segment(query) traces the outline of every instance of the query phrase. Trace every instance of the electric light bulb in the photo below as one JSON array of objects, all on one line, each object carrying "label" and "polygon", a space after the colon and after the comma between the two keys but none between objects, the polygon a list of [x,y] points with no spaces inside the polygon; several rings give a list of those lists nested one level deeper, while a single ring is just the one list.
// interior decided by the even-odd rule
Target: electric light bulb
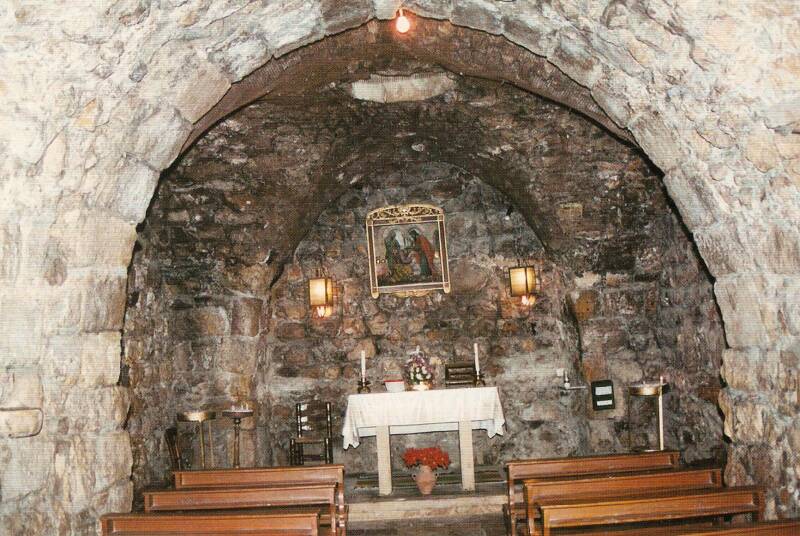
[{"label": "electric light bulb", "polygon": [[408,18],[403,14],[403,10],[400,8],[398,16],[396,20],[396,28],[399,33],[406,33],[409,31],[411,24]]}]

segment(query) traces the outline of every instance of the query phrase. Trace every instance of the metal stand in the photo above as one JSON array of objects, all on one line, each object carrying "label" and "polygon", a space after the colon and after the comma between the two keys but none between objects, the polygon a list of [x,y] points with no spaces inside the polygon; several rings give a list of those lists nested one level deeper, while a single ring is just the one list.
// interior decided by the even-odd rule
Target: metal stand
[{"label": "metal stand", "polygon": [[177,413],[177,421],[182,422],[188,422],[197,423],[199,427],[200,439],[200,443],[201,463],[204,470],[206,468],[205,447],[205,441],[203,424],[207,422],[208,430],[211,466],[214,467],[213,448],[213,436],[211,432],[210,420],[216,419],[216,412],[212,411],[190,411]]},{"label": "metal stand", "polygon": [[369,386],[372,383],[367,380],[363,379],[365,380],[359,380],[358,383],[358,387],[357,391],[360,395],[361,394],[371,393],[371,390]]},{"label": "metal stand", "polygon": [[234,429],[234,440],[233,463],[234,468],[240,468],[240,427],[242,419],[253,415],[253,410],[247,409],[232,409],[223,411],[223,416],[233,419]]},{"label": "metal stand", "polygon": [[475,375],[474,386],[477,387],[485,387],[486,385],[483,373],[478,373]]},{"label": "metal stand", "polygon": [[[661,383],[648,383],[634,384],[628,386],[627,401],[628,439],[629,448],[631,451],[636,450],[644,451],[651,450],[664,450],[664,429],[663,406],[663,396],[665,392],[669,390],[669,383],[659,382]],[[631,396],[656,398],[657,402],[658,428],[658,449],[651,449],[647,447],[639,447],[635,449],[633,446],[632,437],[631,406]]]}]

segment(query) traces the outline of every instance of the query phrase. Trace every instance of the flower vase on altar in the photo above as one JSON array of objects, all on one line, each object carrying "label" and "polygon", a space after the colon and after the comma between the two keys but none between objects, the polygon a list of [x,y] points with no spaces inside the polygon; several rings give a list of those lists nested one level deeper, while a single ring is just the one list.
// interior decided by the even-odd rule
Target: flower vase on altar
[{"label": "flower vase on altar", "polygon": [[418,346],[415,351],[410,352],[410,356],[405,364],[405,373],[407,381],[411,385],[411,389],[417,391],[422,391],[432,389],[433,385],[433,369],[428,359]]}]

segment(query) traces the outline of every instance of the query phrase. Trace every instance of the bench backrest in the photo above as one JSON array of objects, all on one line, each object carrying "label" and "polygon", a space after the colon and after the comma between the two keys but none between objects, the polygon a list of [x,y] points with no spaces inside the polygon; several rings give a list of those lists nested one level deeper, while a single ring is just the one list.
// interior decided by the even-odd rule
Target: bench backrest
[{"label": "bench backrest", "polygon": [[265,468],[221,469],[185,471],[174,471],[175,490],[186,489],[239,487],[259,487],[289,484],[297,482],[306,483],[322,483],[335,482],[341,484],[344,488],[344,466],[340,464],[330,464],[332,465],[273,467]]},{"label": "bench backrest", "polygon": [[529,505],[539,501],[550,501],[563,498],[570,499],[622,496],[629,494],[639,494],[667,490],[684,490],[718,488],[722,486],[722,477],[720,469],[703,469],[655,471],[601,476],[592,476],[547,480],[524,480],[525,502]]},{"label": "bench backrest", "polygon": [[572,500],[549,504],[544,503],[540,504],[542,524],[545,536],[548,536],[552,528],[575,527],[681,519],[751,513],[758,521],[763,520],[764,502],[764,490],[757,487],[730,487],[710,490],[658,493],[634,497],[612,498],[593,500]]},{"label": "bench backrest", "polygon": [[149,534],[160,535],[167,534],[174,535],[189,534],[198,536],[225,535],[269,536],[290,535],[317,536],[319,523],[318,514],[307,513],[287,514],[210,514],[206,515],[186,514],[109,514],[101,517],[102,536],[144,536]]},{"label": "bench backrest", "polygon": [[299,486],[284,486],[253,488],[232,488],[152,491],[143,493],[145,512],[151,512],[185,510],[240,509],[279,506],[306,505],[329,505],[333,511],[335,502],[336,483],[329,483]]}]

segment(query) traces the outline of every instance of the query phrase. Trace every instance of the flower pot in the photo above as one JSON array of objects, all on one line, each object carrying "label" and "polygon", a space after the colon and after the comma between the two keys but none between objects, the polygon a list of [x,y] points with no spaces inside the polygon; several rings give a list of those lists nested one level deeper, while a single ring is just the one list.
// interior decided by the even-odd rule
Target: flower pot
[{"label": "flower pot", "polygon": [[413,383],[411,387],[413,391],[421,391],[430,390],[432,387],[432,382],[423,382],[419,383]]},{"label": "flower pot", "polygon": [[427,465],[420,465],[417,473],[414,477],[417,487],[422,495],[430,495],[436,483],[437,477],[436,473]]}]

